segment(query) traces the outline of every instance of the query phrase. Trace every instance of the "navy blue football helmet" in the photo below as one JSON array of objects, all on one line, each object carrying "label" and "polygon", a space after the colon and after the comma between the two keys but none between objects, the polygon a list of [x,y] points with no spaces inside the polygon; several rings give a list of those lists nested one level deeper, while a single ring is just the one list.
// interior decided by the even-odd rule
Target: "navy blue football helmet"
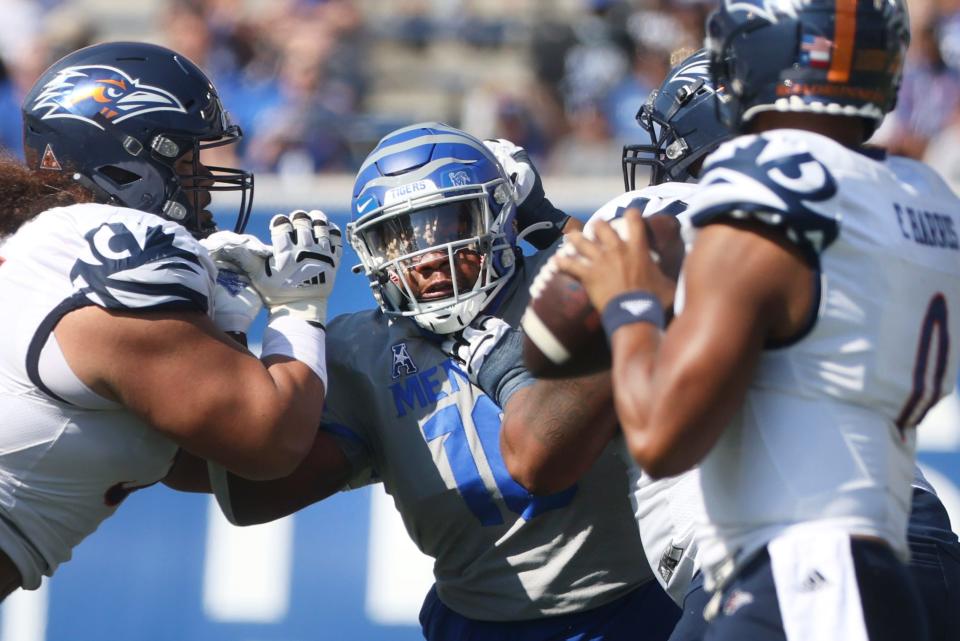
[{"label": "navy blue football helmet", "polygon": [[[238,126],[229,123],[215,88],[200,68],[178,53],[157,45],[129,42],[95,44],[69,54],[46,70],[26,95],[22,107],[26,161],[34,170],[70,172],[99,201],[157,214],[180,223],[200,237],[217,229],[209,217],[200,214],[210,201],[210,192],[239,191],[236,231],[243,231],[252,205],[253,177],[249,172],[227,167],[201,167],[200,151],[238,142],[242,134]],[[178,174],[174,166],[178,159],[192,151],[192,175]]]},{"label": "navy blue football helmet", "polygon": [[718,110],[726,99],[724,88],[715,88],[710,73],[709,56],[706,50],[699,50],[686,58],[672,68],[659,88],[654,90],[635,116],[642,129],[649,135],[650,144],[625,145],[623,149],[622,166],[626,191],[636,190],[636,170],[638,166],[650,166],[650,186],[669,181],[683,182],[691,179],[690,166],[712,151],[732,134],[719,117]]},{"label": "navy blue football helmet", "polygon": [[[353,192],[351,221],[347,226],[347,238],[359,256],[374,295],[384,314],[413,317],[420,326],[441,335],[464,329],[493,300],[514,273],[516,264],[516,191],[496,159],[480,140],[445,124],[430,122],[401,128],[384,137],[364,161],[358,173]],[[481,269],[476,282],[464,285],[454,278],[452,295],[418,300],[411,287],[407,273],[424,258],[448,260],[450,273],[456,274],[455,263],[460,252],[470,252],[479,257]]]},{"label": "navy blue football helmet", "polygon": [[726,87],[731,98],[729,108],[724,110],[731,128],[741,132],[755,114],[765,111],[802,112],[863,118],[868,137],[886,114],[894,108],[901,80],[904,57],[910,40],[908,13],[905,0],[722,0],[720,7],[707,20],[707,43],[715,82]]}]

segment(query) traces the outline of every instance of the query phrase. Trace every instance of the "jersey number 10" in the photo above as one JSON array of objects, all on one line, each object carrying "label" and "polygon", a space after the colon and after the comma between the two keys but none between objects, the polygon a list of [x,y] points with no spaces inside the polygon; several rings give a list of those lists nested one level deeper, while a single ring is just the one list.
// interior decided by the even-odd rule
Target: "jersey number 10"
[{"label": "jersey number 10", "polygon": [[[504,520],[493,494],[485,484],[469,445],[463,418],[457,405],[450,405],[436,412],[423,426],[423,433],[428,442],[445,436],[443,447],[460,494],[470,510],[484,526],[502,525]],[[569,503],[576,491],[575,485],[562,492],[547,496],[533,496],[510,476],[499,450],[500,411],[493,401],[485,395],[480,395],[471,412],[470,418],[478,434],[486,462],[494,477],[497,488],[508,509],[528,520],[545,511],[563,507]]]}]

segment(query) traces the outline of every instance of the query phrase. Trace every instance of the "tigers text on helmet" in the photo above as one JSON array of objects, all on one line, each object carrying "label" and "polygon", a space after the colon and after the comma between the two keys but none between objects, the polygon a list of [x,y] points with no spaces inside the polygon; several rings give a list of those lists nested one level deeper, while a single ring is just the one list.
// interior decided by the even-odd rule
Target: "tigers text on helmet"
[{"label": "tigers text on helmet", "polygon": [[650,166],[650,186],[669,181],[683,182],[691,179],[690,166],[709,153],[733,134],[721,121],[718,110],[726,99],[724,88],[716,89],[710,76],[709,57],[706,50],[698,50],[672,68],[659,88],[654,90],[636,115],[639,125],[649,135],[650,143],[624,146],[621,160],[626,191],[636,190],[636,170],[638,166]]},{"label": "tigers text on helmet", "polygon": [[[154,213],[182,224],[199,237],[216,229],[211,220],[200,214],[210,202],[212,192],[238,191],[236,231],[243,231],[252,205],[253,177],[249,172],[227,167],[203,167],[199,153],[204,149],[236,143],[242,135],[238,126],[229,123],[216,90],[204,73],[188,59],[164,47],[137,42],[116,42],[93,45],[68,54],[44,72],[25,97],[22,107],[26,161],[33,170],[69,172],[100,201]],[[175,164],[192,152],[192,172],[175,171]]]},{"label": "tigers text on helmet", "polygon": [[707,41],[715,83],[727,87],[731,100],[730,109],[725,110],[731,128],[739,130],[756,114],[764,111],[801,112],[863,118],[868,137],[886,114],[894,108],[901,79],[903,62],[909,42],[909,21],[905,0],[723,0],[707,21]]},{"label": "tigers text on helmet", "polygon": [[[430,122],[398,129],[383,138],[362,164],[353,189],[352,220],[347,226],[347,238],[357,253],[379,306],[388,315],[412,316],[420,326],[438,334],[452,333],[466,327],[496,296],[514,273],[516,260],[516,195],[512,184],[491,152],[477,139],[448,125]],[[429,262],[451,275],[443,290],[419,297],[411,282],[411,271]],[[458,261],[469,260],[480,267],[475,282],[461,282],[457,272]]]}]

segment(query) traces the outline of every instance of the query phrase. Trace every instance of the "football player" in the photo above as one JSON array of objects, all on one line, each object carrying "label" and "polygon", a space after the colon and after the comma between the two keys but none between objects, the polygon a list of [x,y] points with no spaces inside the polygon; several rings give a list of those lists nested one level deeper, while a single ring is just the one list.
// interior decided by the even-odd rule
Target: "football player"
[{"label": "football player", "polygon": [[[348,237],[359,256],[379,308],[334,318],[329,327],[331,391],[327,398],[322,432],[310,456],[289,480],[256,483],[230,477],[217,496],[234,523],[246,524],[276,518],[348,486],[381,482],[394,500],[413,542],[434,560],[435,585],[426,598],[419,616],[426,639],[667,639],[680,612],[659,587],[638,550],[641,543],[630,506],[625,464],[610,448],[579,472],[578,481],[549,495],[535,496],[510,476],[499,451],[501,420],[537,421],[563,429],[570,421],[613,430],[612,392],[607,374],[568,381],[535,382],[504,356],[519,353],[519,334],[514,330],[527,303],[529,282],[550,252],[524,257],[516,246],[522,233],[539,233],[537,244],[555,243],[567,221],[543,197],[542,187],[519,149],[502,140],[485,143],[445,124],[421,123],[388,134],[367,157],[356,178]],[[516,190],[524,197],[518,212]]]},{"label": "football player", "polygon": [[[174,485],[186,481],[171,471],[179,447],[254,479],[287,475],[310,449],[320,418],[325,386],[324,333],[318,326],[339,254],[313,231],[324,219],[306,214],[276,220],[276,229],[296,235],[296,242],[255,249],[276,275],[253,282],[267,295],[271,315],[261,361],[227,338],[215,322],[230,316],[231,329],[243,329],[250,319],[238,321],[230,312],[249,306],[230,304],[248,290],[238,281],[229,290],[217,284],[217,269],[199,239],[215,228],[208,208],[213,190],[235,190],[240,200],[237,231],[242,230],[249,208],[253,176],[240,170],[204,166],[201,155],[208,147],[236,143],[241,131],[228,123],[215,88],[198,67],[174,51],[142,43],[103,43],[73,52],[51,66],[27,94],[23,106],[27,167],[8,159],[0,164],[0,231],[4,238],[0,294],[8,309],[0,318],[0,413],[5,425],[0,446],[0,598],[19,587],[33,590],[132,492],[167,478]],[[301,286],[301,280],[325,275],[324,286]]]},{"label": "football player", "polygon": [[[592,218],[611,220],[623,215],[629,207],[641,208],[645,215],[664,212],[675,214],[690,245],[695,231],[686,215],[686,199],[693,195],[703,158],[733,134],[718,117],[726,93],[713,87],[707,52],[702,49],[677,64],[638,112],[637,121],[649,137],[650,143],[625,146],[622,160],[626,192],[600,208]],[[708,600],[702,588],[703,580],[697,569],[695,527],[701,511],[697,468],[683,474],[655,481],[632,465],[634,506],[647,557],[659,581],[684,611],[670,641],[702,639],[706,624],[701,615]],[[960,637],[960,623],[953,609],[942,604],[955,602],[960,581],[960,547],[942,503],[918,466],[915,472],[908,536],[911,553],[909,569],[919,588],[933,641]],[[595,429],[543,439],[537,424],[505,423],[502,440],[508,470],[529,486],[550,489],[559,484],[570,484],[571,459],[580,460],[592,442],[606,437]],[[650,166],[650,186],[636,190],[636,171],[640,166]]]},{"label": "football player", "polygon": [[700,489],[707,516],[698,554],[713,596],[707,611],[710,639],[926,639],[920,604],[905,567],[916,424],[956,379],[957,361],[948,344],[959,323],[947,310],[957,302],[957,199],[938,176],[923,165],[862,148],[862,143],[894,104],[909,32],[905,5],[893,1],[826,4],[724,2],[707,23],[714,82],[727,88],[729,125],[745,135],[723,145],[709,157],[687,213],[699,232],[686,262],[674,320],[664,333],[662,303],[674,297],[649,255],[637,213],[627,213],[629,243],[598,222],[595,241],[573,235],[576,256],[558,259],[559,267],[581,279],[603,316],[613,351],[614,389],[618,413],[632,454],[646,471],[658,477],[681,473],[702,460]]}]

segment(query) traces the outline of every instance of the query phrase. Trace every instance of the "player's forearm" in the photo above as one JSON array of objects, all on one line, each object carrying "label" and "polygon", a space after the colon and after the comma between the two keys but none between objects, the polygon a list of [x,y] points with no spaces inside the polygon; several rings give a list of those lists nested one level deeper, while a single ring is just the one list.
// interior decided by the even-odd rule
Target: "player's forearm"
[{"label": "player's forearm", "polygon": [[[725,342],[719,335],[712,336],[688,332],[674,324],[662,339],[658,328],[645,323],[622,326],[612,336],[614,398],[620,425],[630,452],[636,462],[654,478],[673,476],[692,468],[704,458],[717,442],[729,421],[743,403],[759,350],[759,343],[752,357],[728,331]],[[690,319],[680,316],[679,323]]]},{"label": "player's forearm", "polygon": [[579,379],[538,380],[535,384],[516,393],[505,410],[501,434],[501,449],[508,469],[515,480],[535,494],[549,494],[566,489],[588,471],[616,431],[616,418],[613,407],[609,373],[603,373]]},{"label": "player's forearm", "polygon": [[661,477],[679,473],[687,462],[683,452],[678,452],[668,426],[658,423],[655,413],[657,374],[655,368],[660,345],[660,328],[647,323],[637,323],[620,327],[611,337],[612,361],[612,376],[614,391],[614,406],[631,456],[650,476]]},{"label": "player's forearm", "polygon": [[[345,456],[330,435],[321,431],[317,434],[310,452],[293,473],[284,478],[267,481],[251,481],[231,474],[227,475],[229,486],[229,500],[234,523],[243,526],[264,523],[281,518],[324,499],[343,488],[350,477],[351,467]],[[221,501],[227,497],[219,497]]]}]

